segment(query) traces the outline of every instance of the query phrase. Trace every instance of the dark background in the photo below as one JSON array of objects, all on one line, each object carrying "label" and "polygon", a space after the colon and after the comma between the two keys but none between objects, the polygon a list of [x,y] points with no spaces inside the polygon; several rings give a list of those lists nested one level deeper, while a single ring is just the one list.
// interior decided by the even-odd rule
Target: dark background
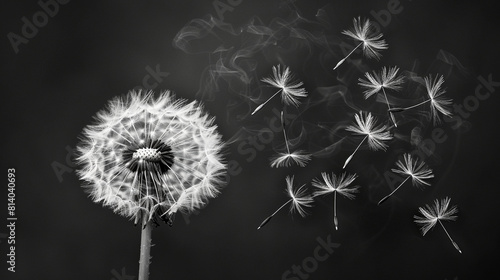
[{"label": "dark background", "polygon": [[[342,56],[341,43],[355,44],[340,32],[352,26],[352,17],[360,16],[372,19],[392,1],[220,1],[235,5],[219,17],[212,1],[178,1],[130,1],[70,2],[59,6],[59,11],[15,52],[8,38],[10,32],[21,35],[24,17],[31,21],[41,7],[36,1],[4,1],[2,7],[2,38],[1,167],[5,175],[8,168],[16,168],[16,273],[8,273],[5,260],[7,252],[6,228],[0,228],[1,279],[135,279],[138,268],[140,230],[131,222],[92,202],[80,186],[68,151],[75,147],[82,129],[109,99],[141,85],[150,68],[168,72],[152,86],[156,91],[171,89],[181,98],[202,100],[210,113],[216,116],[219,129],[228,143],[228,160],[235,164],[228,186],[199,213],[186,217],[178,215],[173,228],[163,225],[153,230],[151,279],[281,279],[285,271],[313,256],[319,238],[341,244],[329,257],[308,274],[309,279],[475,279],[489,274],[498,277],[497,260],[499,241],[497,165],[498,155],[498,97],[495,92],[469,113],[459,128],[453,122],[440,124],[448,139],[443,143],[438,143],[426,161],[434,171],[432,186],[422,190],[406,185],[381,207],[375,203],[391,190],[383,175],[403,152],[414,150],[409,137],[418,125],[423,139],[430,138],[435,126],[417,111],[396,116],[402,122],[387,152],[371,152],[363,147],[346,170],[359,173],[360,194],[352,201],[340,197],[338,201],[340,230],[333,230],[331,197],[319,198],[306,218],[282,212],[260,231],[255,230],[259,223],[286,200],[284,178],[291,173],[300,184],[309,182],[323,171],[340,173],[344,159],[353,151],[360,138],[352,137],[339,128],[351,122],[357,109],[369,110],[385,121],[384,103],[363,99],[356,80],[366,71],[392,65],[421,76],[438,73],[445,75],[447,94],[457,105],[473,95],[480,76],[500,81],[499,62],[498,17],[487,1],[400,1],[398,14],[383,18],[381,29],[389,46],[380,61],[366,59],[358,52],[335,72],[332,68]],[[271,141],[251,157],[248,137],[259,137],[273,117],[272,108],[281,108],[277,99],[252,118],[247,114],[273,92],[258,79],[271,75],[271,66],[279,63],[290,65],[298,78],[304,81],[309,97],[299,109],[289,108],[290,113],[298,116],[290,126],[289,134],[299,147],[315,154],[306,168],[269,168],[268,157],[284,148],[281,131],[274,134]],[[412,219],[419,207],[448,195],[459,208],[458,221],[444,223],[464,253],[457,253],[440,227],[422,237]],[[410,82],[400,94],[392,94],[394,101],[409,104],[426,93]],[[3,184],[0,217],[6,224],[7,183]],[[341,144],[324,149],[346,137]]]}]

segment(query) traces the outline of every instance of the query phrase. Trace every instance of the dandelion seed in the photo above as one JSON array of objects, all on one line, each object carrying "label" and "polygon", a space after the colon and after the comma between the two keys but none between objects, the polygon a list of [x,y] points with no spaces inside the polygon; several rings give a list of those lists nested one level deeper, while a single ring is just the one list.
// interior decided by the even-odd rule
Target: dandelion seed
[{"label": "dandelion seed", "polygon": [[419,212],[424,216],[420,216],[414,215],[415,223],[421,227],[420,229],[423,236],[438,223],[439,223],[445,232],[447,236],[455,248],[459,253],[463,253],[462,252],[457,243],[453,240],[441,221],[444,220],[452,221],[456,220],[457,216],[453,214],[459,213],[458,212],[456,205],[449,208],[450,198],[446,197],[440,201],[436,199],[433,206],[426,205],[425,208],[419,207]]},{"label": "dandelion seed", "polygon": [[294,177],[287,176],[286,179],[287,191],[287,195],[291,198],[278,208],[274,213],[269,216],[261,223],[257,229],[261,228],[269,222],[272,218],[275,215],[284,207],[288,204],[290,204],[290,213],[297,212],[304,218],[307,214],[307,213],[304,207],[312,207],[313,200],[311,196],[307,194],[307,192],[305,188],[305,184],[298,188],[299,189],[294,189],[293,183]]},{"label": "dandelion seed", "polygon": [[[384,66],[380,72],[380,73],[373,72],[373,74],[366,72],[365,74],[366,80],[361,78],[359,80],[359,85],[365,88],[364,95],[366,100],[374,94],[380,92],[382,89],[389,111],[391,107],[387,97],[385,89],[389,89],[395,91],[399,91],[404,80],[403,76],[398,76],[397,74],[400,68],[394,67],[388,69]],[[392,121],[397,128],[397,124],[395,118],[392,112],[389,112]]]},{"label": "dandelion seed", "polygon": [[271,162],[270,164],[272,168],[283,167],[287,167],[294,163],[302,167],[306,166],[311,157],[311,155],[301,150],[297,150],[293,152],[290,152],[287,135],[286,133],[284,116],[283,110],[281,113],[281,120],[282,126],[285,142],[287,152],[285,153],[280,152],[278,155],[271,158]]},{"label": "dandelion seed", "polygon": [[306,89],[302,88],[303,82],[292,81],[293,75],[288,67],[285,66],[285,69],[282,73],[280,67],[282,66],[278,65],[272,67],[273,71],[273,78],[263,78],[261,81],[269,84],[274,87],[280,89],[275,93],[268,99],[254,110],[251,115],[253,115],[261,109],[273,98],[281,92],[281,98],[283,103],[287,105],[293,105],[297,107],[299,106],[300,102],[298,98],[307,97]]},{"label": "dandelion seed", "polygon": [[272,168],[284,167],[288,167],[295,163],[301,167],[305,167],[310,159],[311,155],[310,154],[306,154],[305,152],[301,150],[296,150],[298,151],[283,153],[278,153],[278,155],[272,158],[271,157],[271,162],[270,164]]},{"label": "dandelion seed", "polygon": [[344,196],[349,199],[354,199],[356,193],[358,192],[359,186],[350,186],[355,179],[357,178],[357,174],[352,174],[346,175],[346,173],[341,174],[338,178],[335,174],[328,175],[326,172],[322,172],[321,175],[323,180],[313,179],[312,186],[318,188],[313,194],[314,198],[315,197],[332,193],[334,194],[333,199],[333,206],[334,224],[337,231],[338,229],[338,223],[336,205],[337,193]]},{"label": "dandelion seed", "polygon": [[444,82],[443,76],[436,75],[435,79],[432,76],[424,77],[425,84],[429,99],[423,101],[417,104],[408,107],[402,108],[395,108],[389,109],[389,112],[400,112],[417,107],[426,103],[430,102],[431,115],[433,120],[433,123],[436,124],[440,123],[440,119],[438,113],[439,112],[444,115],[451,116],[450,105],[452,104],[452,100],[444,97],[445,90],[441,89],[441,87]]},{"label": "dandelion seed", "polygon": [[151,225],[161,219],[171,225],[174,214],[179,210],[188,213],[203,206],[209,198],[214,197],[218,194],[226,168],[221,155],[223,144],[214,124],[214,119],[204,113],[201,106],[195,102],[187,103],[182,100],[176,100],[168,91],[155,98],[153,93],[131,92],[124,98],[117,97],[109,102],[107,108],[97,113],[95,119],[95,124],[87,126],[83,131],[83,137],[77,149],[79,155],[77,159],[80,166],[78,173],[94,202],[110,207],[115,212],[142,224],[141,255],[139,274],[139,280],[147,279],[149,266],[149,252],[151,244]]},{"label": "dandelion seed", "polygon": [[344,30],[342,34],[346,35],[358,41],[361,41],[349,54],[339,61],[333,69],[334,70],[340,66],[354,51],[362,45],[363,47],[363,54],[368,58],[372,58],[379,59],[381,56],[379,52],[380,50],[387,49],[388,47],[384,39],[382,39],[383,34],[381,33],[377,34],[375,30],[374,26],[369,19],[362,21],[360,17],[353,19],[353,24],[354,28],[350,30]]},{"label": "dandelion seed", "polygon": [[374,151],[379,150],[386,150],[387,146],[383,141],[388,141],[393,138],[387,130],[387,126],[383,125],[376,126],[376,119],[368,112],[367,114],[361,111],[360,113],[355,115],[356,124],[348,126],[346,130],[354,133],[358,135],[363,135],[365,136],[362,140],[358,145],[354,151],[347,159],[344,164],[343,169],[344,169],[353,157],[362,144],[367,140],[369,148]]},{"label": "dandelion seed", "polygon": [[403,154],[404,164],[400,159],[396,164],[399,169],[391,169],[392,172],[404,175],[407,175],[406,179],[397,187],[389,194],[383,198],[378,202],[378,206],[382,203],[395,193],[410,177],[414,186],[423,186],[425,185],[430,186],[429,182],[423,181],[433,178],[434,176],[431,169],[426,166],[424,162],[418,162],[418,159],[413,159],[410,154]]}]

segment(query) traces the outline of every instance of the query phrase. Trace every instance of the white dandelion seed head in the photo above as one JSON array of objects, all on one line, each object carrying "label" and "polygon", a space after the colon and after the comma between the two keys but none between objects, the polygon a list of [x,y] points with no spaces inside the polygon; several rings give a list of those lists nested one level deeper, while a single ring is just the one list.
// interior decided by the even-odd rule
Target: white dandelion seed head
[{"label": "white dandelion seed head", "polygon": [[312,203],[314,202],[313,198],[308,194],[306,189],[305,184],[298,188],[294,188],[293,180],[294,182],[294,176],[288,176],[284,179],[286,179],[287,190],[287,194],[290,198],[292,200],[292,204],[290,206],[290,213],[295,211],[303,217],[307,216],[307,212],[303,207],[312,207]]},{"label": "white dandelion seed head", "polygon": [[346,130],[355,133],[355,134],[367,136],[367,141],[370,149],[375,150],[385,150],[389,146],[383,142],[387,141],[392,140],[392,136],[388,130],[387,125],[376,125],[376,119],[372,116],[370,112],[367,113],[360,110],[360,114],[355,114],[355,119],[356,123],[347,127]]},{"label": "white dandelion seed head", "polygon": [[198,103],[177,99],[168,91],[162,93],[155,99],[153,92],[131,92],[123,97],[116,97],[109,102],[107,108],[98,112],[95,117],[95,123],[86,127],[83,131],[83,136],[77,149],[78,153],[77,160],[80,166],[78,174],[94,201],[109,207],[117,213],[135,220],[149,220],[172,215],[179,211],[188,213],[205,205],[208,199],[216,196],[219,192],[226,167],[221,154],[223,143],[214,123],[214,118],[209,117]]},{"label": "white dandelion seed head", "polygon": [[301,167],[305,167],[310,160],[311,159],[311,155],[306,153],[306,152],[301,150],[297,150],[289,153],[279,153],[271,158],[270,166],[273,168],[285,167],[289,167],[293,164],[297,164]]},{"label": "white dandelion seed head", "polygon": [[400,174],[411,176],[412,180],[412,184],[415,186],[423,186],[425,185],[430,186],[430,183],[423,181],[430,179],[434,177],[432,170],[426,166],[425,162],[419,161],[416,157],[415,159],[409,154],[403,154],[403,161],[399,160],[396,163],[398,169],[390,169],[394,172]]},{"label": "white dandelion seed head", "polygon": [[381,55],[379,51],[389,48],[384,39],[382,39],[383,34],[379,33],[377,34],[374,26],[369,19],[363,20],[359,17],[353,19],[353,29],[343,31],[342,34],[346,35],[350,37],[363,43],[363,53],[366,57],[371,58],[380,59]]},{"label": "white dandelion seed head", "polygon": [[441,121],[439,117],[438,112],[442,113],[443,115],[450,116],[452,115],[450,107],[452,103],[452,99],[448,99],[444,97],[445,90],[441,89],[441,87],[444,83],[444,79],[442,75],[440,76],[437,75],[433,78],[432,76],[424,77],[425,84],[427,92],[431,101],[431,114],[434,124],[438,124]]},{"label": "white dandelion seed head", "polygon": [[388,69],[384,66],[379,73],[373,71],[373,73],[365,72],[365,79],[361,78],[358,79],[359,83],[357,84],[364,88],[364,95],[366,100],[374,94],[377,93],[383,89],[389,89],[395,91],[401,90],[401,86],[404,81],[404,76],[398,75],[399,68],[395,66]]},{"label": "white dandelion seed head", "polygon": [[282,102],[288,105],[293,105],[297,107],[301,104],[298,98],[307,97],[307,92],[303,87],[303,82],[299,81],[293,81],[293,75],[288,67],[285,66],[283,72],[281,72],[281,65],[277,65],[272,67],[273,72],[273,76],[270,78],[263,78],[261,81],[266,83],[281,90],[281,94]]},{"label": "white dandelion seed head", "polygon": [[436,199],[433,206],[426,205],[425,208],[419,206],[419,211],[423,216],[414,215],[414,220],[417,225],[421,226],[422,235],[425,235],[430,229],[434,227],[439,220],[447,220],[452,221],[456,220],[457,216],[455,215],[458,211],[456,205],[449,208],[449,206],[451,199],[447,197],[440,201]]},{"label": "white dandelion seed head", "polygon": [[328,175],[326,172],[321,172],[322,180],[315,178],[312,182],[313,187],[318,189],[314,191],[313,196],[315,197],[328,194],[335,192],[346,197],[350,199],[354,199],[356,193],[358,192],[359,186],[351,186],[354,180],[358,177],[357,174],[349,174],[343,173],[339,176],[333,173]]}]

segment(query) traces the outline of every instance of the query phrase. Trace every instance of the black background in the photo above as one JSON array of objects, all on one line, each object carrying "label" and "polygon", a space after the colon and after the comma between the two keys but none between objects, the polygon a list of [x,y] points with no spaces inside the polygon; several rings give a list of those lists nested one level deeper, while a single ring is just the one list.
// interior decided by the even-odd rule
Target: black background
[{"label": "black background", "polygon": [[[170,73],[155,86],[156,91],[168,89],[189,100],[201,99],[210,113],[216,116],[219,129],[228,144],[228,158],[240,173],[231,177],[228,186],[199,213],[186,217],[178,216],[172,229],[165,225],[154,229],[150,279],[281,279],[285,271],[314,255],[319,238],[341,244],[326,261],[320,262],[308,279],[472,279],[487,275],[498,276],[497,261],[499,242],[497,165],[498,155],[498,100],[497,91],[471,111],[460,128],[454,130],[452,122],[439,124],[449,138],[443,143],[438,143],[428,161],[435,174],[431,187],[421,190],[407,185],[381,207],[375,203],[391,190],[381,174],[390,169],[401,153],[413,149],[408,138],[418,119],[424,139],[431,137],[434,125],[418,114],[403,114],[397,137],[386,153],[360,150],[346,170],[359,173],[360,194],[353,201],[338,199],[340,230],[335,232],[331,220],[332,203],[329,197],[318,199],[306,218],[281,212],[262,230],[256,231],[259,222],[286,201],[284,177],[293,173],[298,183],[307,183],[324,171],[337,173],[359,139],[333,129],[352,121],[356,108],[368,109],[383,120],[383,104],[372,107],[375,99],[363,100],[356,80],[366,71],[390,64],[423,76],[441,72],[446,78],[447,95],[458,105],[474,93],[480,76],[500,82],[498,24],[493,6],[482,2],[452,1],[400,1],[401,11],[380,28],[389,46],[380,61],[364,59],[359,52],[336,71],[331,69],[343,55],[339,43],[355,44],[340,32],[352,26],[352,18],[358,16],[374,19],[373,13],[387,8],[388,1],[243,1],[224,14],[224,23],[234,28],[234,35],[216,26],[206,36],[190,41],[190,54],[174,45],[176,35],[193,20],[218,18],[213,1],[72,1],[59,7],[58,13],[39,29],[37,34],[15,52],[8,38],[10,32],[20,35],[24,16],[30,20],[41,9],[37,1],[4,1],[2,7],[2,99],[1,104],[2,152],[1,171],[6,175],[8,168],[16,168],[16,273],[8,272],[5,260],[8,249],[5,237],[0,242],[1,279],[113,279],[125,269],[127,275],[137,276],[139,252],[140,230],[131,222],[92,202],[80,186],[67,150],[76,146],[81,130],[110,99],[142,84],[148,66]],[[287,63],[305,84],[310,96],[303,106],[289,111],[299,116],[288,133],[297,138],[302,127],[306,137],[300,138],[300,147],[316,154],[306,168],[269,169],[268,158],[283,145],[281,131],[250,161],[250,155],[237,150],[274,118],[272,108],[281,108],[277,99],[252,118],[247,114],[273,92],[257,80],[270,75],[272,65]],[[244,84],[227,73],[216,81],[217,89],[207,86],[206,68],[231,51],[214,53],[218,46],[233,47],[232,53],[256,41],[239,30],[251,23],[273,29],[279,21],[293,26],[292,19],[298,19],[300,29],[311,35],[300,40],[286,32],[277,34],[276,40],[240,59],[243,65],[252,66],[250,83]],[[423,238],[413,220],[419,206],[448,195],[459,208],[458,221],[444,223],[464,253],[459,255],[438,226]],[[355,106],[349,106],[342,100],[321,99],[320,89],[336,86],[347,86],[347,98]],[[408,86],[394,101],[406,101],[423,96]],[[6,222],[7,182],[2,188],[1,221]],[[349,136],[332,153],[322,150],[344,136]],[[458,61],[447,63],[437,56],[441,50]],[[69,170],[58,177],[53,166],[65,166]],[[317,38],[328,38],[326,46],[317,42]],[[8,229],[1,227],[0,234],[5,235]],[[317,129],[318,124],[332,129]]]}]

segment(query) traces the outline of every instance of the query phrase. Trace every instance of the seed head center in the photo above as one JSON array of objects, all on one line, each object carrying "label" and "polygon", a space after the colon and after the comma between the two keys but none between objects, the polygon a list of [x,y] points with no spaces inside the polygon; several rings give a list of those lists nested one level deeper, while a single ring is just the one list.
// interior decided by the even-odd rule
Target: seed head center
[{"label": "seed head center", "polygon": [[157,162],[161,160],[161,153],[158,149],[154,148],[138,148],[133,154],[133,158],[136,159],[143,160],[151,162]]}]

